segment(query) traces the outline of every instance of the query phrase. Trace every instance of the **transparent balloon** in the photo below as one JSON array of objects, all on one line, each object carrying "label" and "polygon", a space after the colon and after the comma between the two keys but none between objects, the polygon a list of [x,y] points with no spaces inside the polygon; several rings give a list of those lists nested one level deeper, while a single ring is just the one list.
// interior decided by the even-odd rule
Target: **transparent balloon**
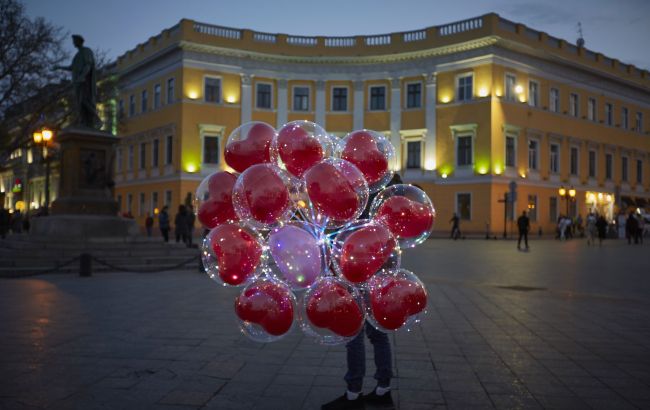
[{"label": "transparent balloon", "polygon": [[321,232],[316,226],[302,221],[292,221],[272,229],[268,236],[268,244],[270,256],[269,265],[271,274],[288,284],[294,290],[302,290],[312,285],[319,277],[322,271],[327,268],[326,249],[326,241]]},{"label": "transparent balloon", "polygon": [[359,220],[345,227],[331,240],[331,250],[333,265],[337,274],[347,281],[355,285],[362,285],[376,273],[383,270],[396,270],[400,265],[401,252],[397,240],[387,227],[377,222],[369,220]]},{"label": "transparent balloon", "polygon": [[368,200],[369,193],[367,184],[362,174],[356,166],[347,161],[334,158],[328,158],[312,166],[304,175],[300,183],[300,199],[297,203],[298,208],[307,219],[318,226],[322,226],[331,229],[343,226],[353,221],[359,217],[365,208]]},{"label": "transparent balloon", "polygon": [[425,314],[428,300],[428,296],[425,286],[416,275],[406,269],[400,269],[396,271],[381,271],[368,280],[365,294],[365,302],[368,320],[374,327],[384,332],[389,332],[402,329],[410,331],[413,325],[419,323],[421,316]]},{"label": "transparent balloon", "polygon": [[295,187],[286,172],[271,164],[257,164],[250,167],[239,176],[233,189],[233,205],[238,218],[257,229],[269,229],[289,220],[293,215],[295,211],[292,197]]},{"label": "transparent balloon", "polygon": [[252,340],[259,342],[270,342],[278,340],[287,334],[292,329],[296,312],[296,299],[290,288],[279,280],[262,276],[246,286],[235,300],[235,312],[239,322],[241,331]]},{"label": "transparent balloon", "polygon": [[389,140],[382,134],[378,132],[364,129],[351,132],[338,144],[338,156],[342,159],[346,160],[357,166],[364,176],[368,184],[370,193],[377,192],[387,185],[393,176],[393,172],[389,165],[395,160],[395,149]]},{"label": "transparent balloon", "polygon": [[415,246],[427,239],[433,229],[436,213],[431,201],[424,191],[414,186],[406,184],[398,184],[387,187],[374,198],[370,210],[370,217],[388,227],[398,240],[402,249]]},{"label": "transparent balloon", "polygon": [[243,124],[237,128],[229,135],[224,152],[225,161],[231,167],[238,172],[243,172],[253,165],[263,163],[270,163],[270,149],[271,143],[276,134],[276,129],[267,123],[254,121]]},{"label": "transparent balloon", "polygon": [[362,297],[358,290],[353,286],[334,276],[323,276],[306,291],[300,301],[300,326],[304,333],[316,339],[320,344],[329,345],[335,345],[345,343],[353,339],[363,328],[365,321],[365,314]]},{"label": "transparent balloon", "polygon": [[211,229],[223,223],[239,220],[232,205],[232,191],[238,176],[225,171],[220,171],[214,173],[203,179],[198,188],[194,200],[194,207],[199,221],[205,229]]},{"label": "transparent balloon", "polygon": [[312,122],[302,120],[289,122],[279,129],[278,132],[271,145],[271,161],[287,171],[292,176],[296,178],[301,178],[306,171],[312,166],[318,162],[333,155],[335,146],[334,142],[324,129],[320,126]]},{"label": "transparent balloon", "polygon": [[242,222],[223,223],[212,229],[203,240],[201,252],[204,269],[210,278],[223,285],[230,286],[243,286],[261,274],[266,265],[266,256],[264,252],[264,238]]}]

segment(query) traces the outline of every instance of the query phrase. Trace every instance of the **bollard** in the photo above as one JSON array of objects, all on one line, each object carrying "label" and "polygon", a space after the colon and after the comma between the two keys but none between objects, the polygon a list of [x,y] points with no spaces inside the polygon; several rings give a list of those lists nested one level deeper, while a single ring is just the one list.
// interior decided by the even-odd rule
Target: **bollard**
[{"label": "bollard", "polygon": [[91,254],[87,253],[82,253],[80,256],[80,266],[79,275],[82,277],[88,277],[92,276],[92,258]]}]

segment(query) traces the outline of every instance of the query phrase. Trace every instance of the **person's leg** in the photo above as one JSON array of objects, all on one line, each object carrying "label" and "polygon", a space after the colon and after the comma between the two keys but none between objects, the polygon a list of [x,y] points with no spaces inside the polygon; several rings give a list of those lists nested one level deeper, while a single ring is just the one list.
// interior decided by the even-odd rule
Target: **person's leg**
[{"label": "person's leg", "polygon": [[392,376],[392,359],[390,342],[387,334],[376,329],[367,322],[365,332],[373,345],[374,351],[374,360],[376,368],[376,372],[374,376],[378,383],[379,387],[385,388],[389,387]]},{"label": "person's leg", "polygon": [[522,238],[522,233],[520,230],[517,244],[517,248],[520,249],[520,246]]},{"label": "person's leg", "polygon": [[356,393],[362,392],[363,379],[365,375],[365,352],[364,333],[362,330],[356,337],[346,344],[347,356],[347,372],[344,377],[347,384],[347,388],[349,392]]},{"label": "person's leg", "polygon": [[528,231],[526,231],[523,233],[524,239],[524,241],[526,249],[530,248],[529,247],[528,242]]}]

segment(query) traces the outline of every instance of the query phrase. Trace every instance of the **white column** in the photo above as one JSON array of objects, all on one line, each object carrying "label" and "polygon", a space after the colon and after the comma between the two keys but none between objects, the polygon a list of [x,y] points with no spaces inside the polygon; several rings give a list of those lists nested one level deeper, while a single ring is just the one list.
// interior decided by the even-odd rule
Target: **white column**
[{"label": "white column", "polygon": [[425,126],[427,130],[425,140],[425,160],[424,167],[428,170],[433,170],[437,168],[436,149],[436,111],[437,97],[436,74],[432,73],[426,76],[426,91],[425,114]]},{"label": "white column", "polygon": [[364,84],[362,80],[356,80],[354,83],[353,120],[353,129],[358,130],[364,128]]},{"label": "white column", "polygon": [[287,79],[277,79],[277,94],[278,101],[277,108],[277,123],[276,127],[278,128],[287,123],[288,116],[287,115]]},{"label": "white column", "polygon": [[252,76],[247,74],[241,74],[241,99],[240,103],[241,109],[241,124],[246,123],[251,121],[252,117],[252,93],[251,84]]},{"label": "white column", "polygon": [[325,81],[319,79],[316,83],[315,113],[315,122],[325,128],[326,128],[325,120],[326,104]]},{"label": "white column", "polygon": [[390,125],[391,141],[395,149],[395,160],[392,165],[393,169],[399,171],[402,167],[402,146],[400,130],[401,130],[401,81],[398,77],[391,79],[391,93],[390,116]]}]

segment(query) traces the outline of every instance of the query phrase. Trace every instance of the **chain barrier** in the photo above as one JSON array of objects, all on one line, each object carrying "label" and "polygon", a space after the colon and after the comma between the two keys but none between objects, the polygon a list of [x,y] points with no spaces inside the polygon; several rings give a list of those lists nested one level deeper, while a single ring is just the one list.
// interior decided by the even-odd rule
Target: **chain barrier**
[{"label": "chain barrier", "polygon": [[143,269],[137,269],[125,267],[121,267],[117,266],[93,256],[92,260],[101,265],[117,271],[125,272],[138,273],[154,273],[167,271],[177,269],[196,261],[199,259],[200,255],[195,255],[190,258],[179,263],[173,266],[163,268]]},{"label": "chain barrier", "polygon": [[17,278],[33,276],[59,272],[57,271],[79,260],[81,257],[77,256],[57,265],[52,268],[48,268],[43,270],[24,273],[4,274],[1,276],[4,278]]}]

